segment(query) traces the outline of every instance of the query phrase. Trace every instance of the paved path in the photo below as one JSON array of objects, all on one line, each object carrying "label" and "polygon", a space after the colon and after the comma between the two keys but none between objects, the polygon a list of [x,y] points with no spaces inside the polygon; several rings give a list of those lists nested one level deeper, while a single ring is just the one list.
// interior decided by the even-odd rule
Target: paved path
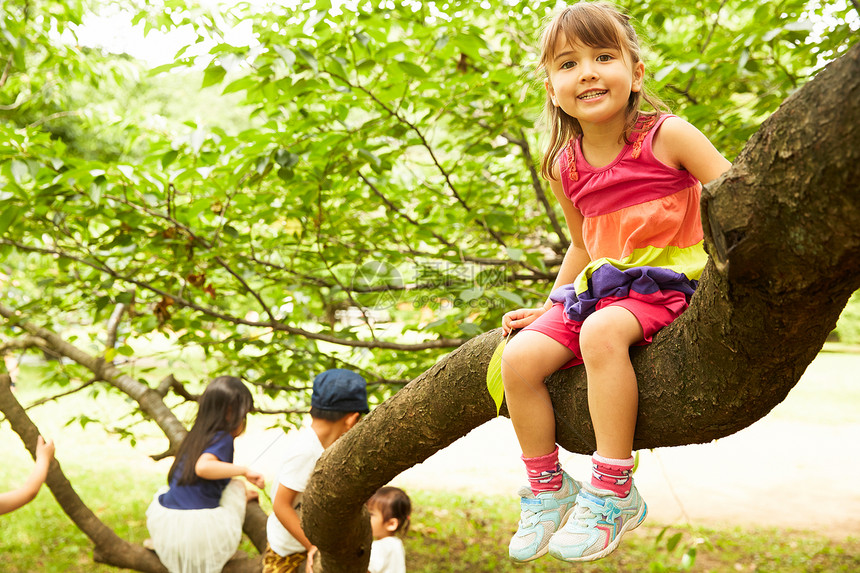
[{"label": "paved path", "polygon": [[[811,529],[838,538],[860,535],[860,488],[857,484],[860,473],[860,355],[822,354],[815,360],[788,398],[766,417],[739,433],[708,444],[659,449],[640,452],[640,465],[635,477],[639,489],[649,505],[649,520],[653,523],[687,523],[704,526],[757,526]],[[517,505],[516,491],[524,482],[524,470],[519,459],[520,452],[510,420],[500,417],[480,427],[442,451],[398,476],[392,483],[407,489],[442,489],[467,494],[511,495],[511,505]],[[590,474],[589,457],[562,452],[562,463],[579,480]],[[277,434],[248,434],[247,439],[259,446],[247,454],[254,457]],[[824,476],[824,467],[834,468],[838,475]],[[262,457],[275,461],[276,454]]]}]

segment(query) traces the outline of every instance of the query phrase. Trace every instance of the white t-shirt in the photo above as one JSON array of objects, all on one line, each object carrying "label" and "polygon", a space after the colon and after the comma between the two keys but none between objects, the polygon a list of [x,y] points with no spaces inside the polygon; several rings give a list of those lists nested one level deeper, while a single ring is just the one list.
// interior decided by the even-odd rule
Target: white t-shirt
[{"label": "white t-shirt", "polygon": [[372,542],[369,568],[369,573],[406,573],[404,546],[401,539],[396,536],[389,536]]},{"label": "white t-shirt", "polygon": [[[279,484],[298,492],[293,503],[294,509],[300,506],[303,496],[303,492],[306,488],[316,463],[324,451],[323,447],[315,431],[309,426],[289,434],[286,447],[287,455],[278,475],[278,479],[274,482],[271,496],[274,501]],[[273,512],[269,516],[267,522],[267,536],[269,544],[274,552],[281,556],[285,556],[306,551],[304,547],[293,535],[286,530]]]}]

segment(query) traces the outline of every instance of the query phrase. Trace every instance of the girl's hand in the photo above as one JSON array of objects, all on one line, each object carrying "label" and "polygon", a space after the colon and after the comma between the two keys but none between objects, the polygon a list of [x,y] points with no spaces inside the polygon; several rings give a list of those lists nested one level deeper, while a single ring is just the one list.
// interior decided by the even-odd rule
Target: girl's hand
[{"label": "girl's hand", "polygon": [[528,309],[518,309],[507,313],[503,316],[502,325],[504,335],[507,336],[512,330],[524,328],[533,322],[545,313],[548,309],[543,307]]},{"label": "girl's hand", "polygon": [[36,453],[36,461],[45,460],[49,465],[54,456],[55,448],[53,440],[46,440],[40,435],[37,440]]},{"label": "girl's hand", "polygon": [[263,474],[249,468],[246,469],[244,476],[249,482],[261,489],[265,488],[265,480]]}]

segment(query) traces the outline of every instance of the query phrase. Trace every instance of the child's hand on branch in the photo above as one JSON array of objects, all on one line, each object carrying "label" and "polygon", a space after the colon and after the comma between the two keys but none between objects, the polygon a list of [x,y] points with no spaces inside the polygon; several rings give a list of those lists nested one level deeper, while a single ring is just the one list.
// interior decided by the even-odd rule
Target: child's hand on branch
[{"label": "child's hand on branch", "polygon": [[318,552],[318,548],[316,546],[312,546],[308,551],[305,569],[305,573],[313,573],[314,560],[317,552]]},{"label": "child's hand on branch", "polygon": [[54,456],[55,448],[54,443],[52,439],[46,440],[40,435],[37,440],[36,453],[36,461],[43,460],[48,465],[49,465]]},{"label": "child's hand on branch", "polygon": [[507,313],[503,316],[502,325],[504,335],[506,336],[513,330],[524,328],[533,322],[548,310],[544,307],[525,309],[518,309]]}]

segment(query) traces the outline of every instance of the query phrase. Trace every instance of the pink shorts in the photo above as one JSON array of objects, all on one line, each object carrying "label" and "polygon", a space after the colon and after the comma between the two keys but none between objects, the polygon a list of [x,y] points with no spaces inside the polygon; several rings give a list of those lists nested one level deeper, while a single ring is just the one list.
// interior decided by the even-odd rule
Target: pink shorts
[{"label": "pink shorts", "polygon": [[[632,290],[629,296],[624,298],[608,297],[600,300],[597,304],[595,310],[610,306],[624,307],[636,317],[643,329],[643,340],[635,345],[644,345],[650,343],[657,332],[675,320],[688,306],[685,295],[678,291],[660,291],[655,294],[647,295],[648,300]],[[570,349],[574,353],[575,357],[561,368],[565,369],[583,363],[579,342],[579,334],[583,323],[571,320],[564,311],[563,303],[556,303],[549,310],[523,330],[532,330],[542,333]]]}]

